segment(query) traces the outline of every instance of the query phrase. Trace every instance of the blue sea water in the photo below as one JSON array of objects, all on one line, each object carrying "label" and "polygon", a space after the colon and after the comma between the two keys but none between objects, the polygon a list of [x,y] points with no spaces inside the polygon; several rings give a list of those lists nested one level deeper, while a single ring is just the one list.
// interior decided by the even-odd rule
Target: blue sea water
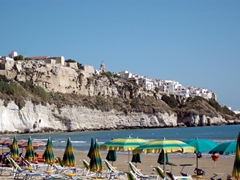
[{"label": "blue sea water", "polygon": [[[131,136],[132,137],[136,137],[148,140],[155,140],[164,138],[168,139],[181,140],[185,140],[191,138],[202,138],[212,140],[220,144],[221,143],[229,141],[235,141],[240,131],[240,125],[228,125],[226,126],[211,126],[197,127],[175,128],[167,128],[145,129],[118,130],[100,131],[93,131],[75,132],[67,133],[69,132],[59,133],[53,133],[31,134],[16,134],[17,139],[25,139],[27,140],[30,135],[34,140],[37,140],[47,142],[48,137],[51,137],[53,141],[53,145],[55,150],[65,149],[68,137],[70,137],[75,150],[84,151],[89,149],[90,145],[91,137],[98,139],[99,144],[103,143],[107,141],[111,140],[111,138],[119,138]],[[11,138],[15,135],[3,135]]]}]

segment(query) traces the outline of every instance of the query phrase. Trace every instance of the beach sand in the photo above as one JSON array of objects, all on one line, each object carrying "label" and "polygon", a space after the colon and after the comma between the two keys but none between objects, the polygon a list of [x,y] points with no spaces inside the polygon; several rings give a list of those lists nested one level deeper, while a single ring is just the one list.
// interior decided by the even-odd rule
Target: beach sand
[{"label": "beach sand", "polygon": [[[211,155],[206,155],[199,159],[198,160],[199,168],[203,169],[205,171],[205,175],[200,179],[210,179],[213,175],[213,173],[227,173],[231,174],[233,166],[234,160],[233,156],[232,156],[228,158],[221,158],[221,154],[218,160],[215,165],[210,156]],[[151,175],[156,175],[156,173],[151,166],[158,166],[162,167],[164,166],[158,164],[157,162],[158,156],[157,154],[143,154],[141,155],[142,159],[142,163],[137,163],[137,168],[141,169],[141,173]],[[179,176],[182,168],[183,167],[178,165],[182,164],[191,164],[195,165],[196,163],[196,157],[193,155],[192,157],[188,157],[185,155],[180,154],[178,155],[169,155],[169,162],[176,164],[178,166],[173,166],[172,171],[174,175]],[[126,172],[128,171],[128,166],[127,162],[128,160],[128,156],[127,152],[126,154],[122,152],[121,153],[117,153],[118,158],[116,162],[113,162],[113,166],[118,168],[116,169],[119,170]],[[88,161],[89,163],[90,159],[87,156],[87,151],[75,151],[74,154],[75,154],[76,162],[76,167],[83,167],[82,163],[80,160],[84,159]],[[56,151],[55,152],[55,157],[63,157],[64,150],[58,150]],[[13,179],[13,177],[9,176],[0,176],[0,179]],[[107,152],[102,152],[101,150],[101,156],[103,160],[105,159]],[[194,175],[194,168],[196,167],[192,167],[188,174]],[[183,173],[186,173],[188,169],[189,168],[185,168]],[[171,168],[168,164],[167,169],[171,170]],[[36,151],[39,153],[44,153],[41,151]],[[103,164],[104,168],[106,169],[104,162]],[[225,177],[221,179],[227,179],[226,175]],[[130,161],[131,159],[131,154],[130,156]]]}]

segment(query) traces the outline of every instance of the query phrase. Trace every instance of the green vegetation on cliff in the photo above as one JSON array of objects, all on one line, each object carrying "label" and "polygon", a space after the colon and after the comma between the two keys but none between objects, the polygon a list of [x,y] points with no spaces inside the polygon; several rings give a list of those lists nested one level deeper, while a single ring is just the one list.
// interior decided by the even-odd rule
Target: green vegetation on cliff
[{"label": "green vegetation on cliff", "polygon": [[[125,112],[126,116],[130,112],[142,112],[148,114],[159,113],[169,113],[167,114],[177,113],[180,118],[187,116],[190,114],[200,115],[206,115],[212,117],[216,117],[220,114],[226,119],[236,119],[235,113],[230,110],[225,106],[221,106],[218,102],[213,99],[207,100],[201,97],[187,98],[189,99],[182,100],[176,97],[164,95],[162,95],[162,99],[159,99],[154,96],[147,96],[143,98],[134,98],[134,96],[131,98],[116,98],[110,97],[106,98],[101,96],[92,97],[74,94],[66,94],[60,93],[46,92],[42,87],[33,85],[32,82],[28,81],[24,83],[22,82],[17,82],[7,81],[4,77],[0,77],[0,98],[4,101],[4,105],[7,106],[10,101],[14,101],[18,105],[20,109],[24,107],[25,103],[25,100],[30,100],[36,104],[41,104],[45,105],[47,103],[51,104],[55,104],[58,108],[60,113],[60,108],[66,105],[73,106],[84,106],[88,108],[101,110],[102,111],[110,111],[113,109]],[[128,83],[125,88],[128,90],[133,88],[135,92],[138,87],[136,84]],[[108,73],[103,74],[111,79],[112,74]],[[113,78],[119,78],[114,76]]]}]

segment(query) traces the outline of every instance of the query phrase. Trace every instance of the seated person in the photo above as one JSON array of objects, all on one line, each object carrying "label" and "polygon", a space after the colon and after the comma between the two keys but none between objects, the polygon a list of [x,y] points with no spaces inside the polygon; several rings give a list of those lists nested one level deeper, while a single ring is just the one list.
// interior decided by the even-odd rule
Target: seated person
[{"label": "seated person", "polygon": [[203,175],[201,176],[205,175],[205,173],[202,169],[196,168],[195,167],[194,173],[197,175]]}]

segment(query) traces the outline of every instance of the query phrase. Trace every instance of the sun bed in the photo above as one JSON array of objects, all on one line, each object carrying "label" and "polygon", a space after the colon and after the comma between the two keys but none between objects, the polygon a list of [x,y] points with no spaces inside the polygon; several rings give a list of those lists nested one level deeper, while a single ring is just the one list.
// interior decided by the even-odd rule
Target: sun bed
[{"label": "sun bed", "polygon": [[156,176],[149,175],[145,175],[141,172],[140,172],[138,168],[136,168],[132,162],[127,162],[129,163],[129,167],[130,169],[138,178],[143,179],[156,178]]},{"label": "sun bed", "polygon": [[24,178],[24,179],[31,178],[35,176],[46,176],[46,173],[45,172],[37,171],[31,171],[34,169],[29,170],[31,169],[27,170],[26,168],[26,170],[21,168],[13,159],[8,157],[8,159],[14,170],[14,179],[18,179],[20,175],[21,176],[25,177]]},{"label": "sun bed", "polygon": [[119,171],[114,168],[107,160],[104,160],[105,164],[107,168],[106,175],[108,178],[108,179],[115,178],[119,177],[120,179],[124,179],[124,177],[122,175],[126,174],[122,171]]},{"label": "sun bed", "polygon": [[128,180],[141,180],[135,175],[137,174],[135,174],[131,171],[126,173],[127,177]]},{"label": "sun bed", "polygon": [[174,180],[192,180],[192,177],[190,176],[176,176],[174,175],[170,172],[166,173],[166,178],[163,170],[161,167],[157,166],[158,167],[154,167],[155,170],[157,174],[158,175],[157,180],[161,179]]},{"label": "sun bed", "polygon": [[88,162],[87,161],[83,159],[82,162],[84,167],[83,171],[82,176],[93,176],[97,174],[95,173],[90,171],[90,167]]},{"label": "sun bed", "polygon": [[209,179],[214,180],[222,179],[224,177],[230,175],[227,173],[213,173],[214,176],[213,176]]}]

